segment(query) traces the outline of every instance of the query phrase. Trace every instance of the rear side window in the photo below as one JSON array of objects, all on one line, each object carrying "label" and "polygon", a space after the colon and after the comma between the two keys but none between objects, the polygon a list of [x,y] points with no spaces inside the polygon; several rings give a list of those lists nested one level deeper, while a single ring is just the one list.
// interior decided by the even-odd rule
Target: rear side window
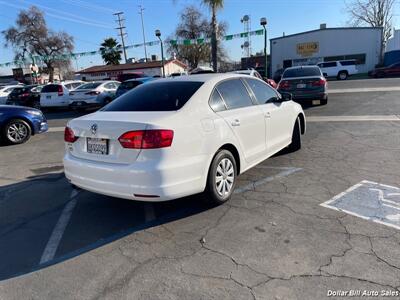
[{"label": "rear side window", "polygon": [[212,108],[214,112],[218,112],[221,111],[226,110],[225,104],[218,91],[216,90],[214,90],[210,98],[209,104],[211,108]]},{"label": "rear side window", "polygon": [[277,95],[275,91],[266,84],[257,80],[252,79],[248,79],[246,78],[245,80],[253,92],[255,96],[258,103],[261,104],[266,104],[266,103],[276,99]]},{"label": "rear side window", "polygon": [[285,78],[301,77],[312,76],[320,76],[322,75],[320,70],[319,67],[303,67],[305,68],[300,67],[298,68],[288,69],[284,72],[282,77]]},{"label": "rear side window", "polygon": [[80,88],[78,88],[79,90],[84,89],[94,89],[101,85],[103,83],[101,82],[93,82],[95,83],[90,83],[84,84],[78,87]]},{"label": "rear side window", "polygon": [[237,79],[228,80],[218,84],[217,89],[223,98],[229,110],[230,109],[234,109],[253,105],[252,101],[249,94],[241,80]]},{"label": "rear side window", "polygon": [[15,88],[11,93],[11,94],[18,95],[23,93],[24,92],[24,88]]},{"label": "rear side window", "polygon": [[339,63],[343,66],[345,66],[356,65],[356,61],[352,60],[348,61],[342,61]]},{"label": "rear side window", "polygon": [[123,89],[131,89],[143,83],[144,82],[138,81],[128,81],[121,83],[120,88]]},{"label": "rear side window", "polygon": [[337,63],[335,62],[326,62],[321,64],[322,66],[320,67],[324,68],[335,67],[337,66]]},{"label": "rear side window", "polygon": [[59,88],[59,85],[51,84],[49,85],[47,85],[43,87],[41,92],[44,93],[57,93]]},{"label": "rear side window", "polygon": [[186,81],[179,81],[173,82],[169,81],[167,82],[157,82],[149,84],[141,85],[124,94],[102,109],[102,111],[173,111],[178,110],[183,107],[186,103],[201,86],[202,86],[203,82]]}]

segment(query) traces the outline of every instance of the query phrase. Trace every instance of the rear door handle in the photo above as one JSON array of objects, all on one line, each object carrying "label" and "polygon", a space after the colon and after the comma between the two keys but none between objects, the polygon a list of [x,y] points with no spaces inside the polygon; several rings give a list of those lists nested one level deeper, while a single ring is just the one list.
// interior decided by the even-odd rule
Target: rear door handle
[{"label": "rear door handle", "polygon": [[233,126],[240,126],[240,120],[238,119],[236,119],[232,121],[231,124]]}]

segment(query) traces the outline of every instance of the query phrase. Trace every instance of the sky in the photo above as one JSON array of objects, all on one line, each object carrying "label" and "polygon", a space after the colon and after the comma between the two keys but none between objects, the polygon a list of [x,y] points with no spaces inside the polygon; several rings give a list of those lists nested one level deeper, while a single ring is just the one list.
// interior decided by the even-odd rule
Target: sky
[{"label": "sky", "polygon": [[[98,49],[101,42],[107,37],[118,37],[116,18],[112,13],[122,11],[124,14],[127,37],[125,43],[129,45],[143,42],[139,5],[144,8],[143,12],[146,41],[156,40],[154,33],[155,29],[160,29],[164,39],[171,36],[180,20],[180,13],[188,4],[198,7],[208,18],[210,14],[208,8],[201,4],[200,0],[56,0],[0,0],[0,32],[15,24],[19,10],[35,5],[45,13],[45,18],[49,28],[55,31],[63,30],[74,37],[75,45],[75,52],[93,51]],[[318,29],[321,23],[326,23],[328,27],[334,27],[347,26],[348,16],[346,12],[346,4],[352,0],[225,0],[224,8],[218,13],[218,21],[225,21],[228,25],[227,34],[243,33],[244,27],[240,20],[245,15],[249,15],[251,20],[251,30],[260,29],[259,21],[261,17],[266,17],[268,21],[267,29],[268,39],[280,36],[311,30]],[[223,44],[231,60],[239,61],[243,53],[240,47],[244,40],[225,41]],[[77,70],[93,65],[102,64],[101,56],[96,56],[80,58],[72,64]],[[12,49],[3,47],[5,41],[1,34],[0,39],[0,63],[12,61],[14,54]],[[251,38],[252,53],[262,51],[264,40],[262,36],[255,36]],[[394,15],[394,28],[400,28],[400,0],[395,0]],[[127,57],[144,58],[144,49],[140,48],[128,49]],[[160,46],[147,47],[148,56],[152,54],[160,55]],[[11,74],[11,68],[0,68],[0,74]]]}]

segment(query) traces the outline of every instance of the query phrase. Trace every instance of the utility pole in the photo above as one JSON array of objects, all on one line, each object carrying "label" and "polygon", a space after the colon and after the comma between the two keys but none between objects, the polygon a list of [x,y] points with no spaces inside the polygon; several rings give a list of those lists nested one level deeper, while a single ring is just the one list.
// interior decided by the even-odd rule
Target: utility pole
[{"label": "utility pole", "polygon": [[139,13],[141,17],[142,29],[143,38],[144,48],[145,58],[147,62],[147,52],[146,45],[145,32],[144,28],[143,13],[144,9],[140,4],[139,6]]},{"label": "utility pole", "polygon": [[121,19],[121,15],[123,15],[123,12],[118,12],[113,14],[113,15],[117,16],[118,20],[117,21],[119,25],[120,26],[115,29],[118,29],[120,32],[119,36],[121,37],[122,44],[125,61],[126,64],[127,62],[127,57],[126,53],[124,37],[127,34],[123,32],[126,27],[122,25],[124,24],[122,22],[126,20],[122,18]]}]

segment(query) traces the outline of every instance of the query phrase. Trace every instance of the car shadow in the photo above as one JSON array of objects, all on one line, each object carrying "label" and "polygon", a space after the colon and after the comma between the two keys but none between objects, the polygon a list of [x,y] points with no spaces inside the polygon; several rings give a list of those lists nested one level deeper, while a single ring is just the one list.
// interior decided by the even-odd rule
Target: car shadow
[{"label": "car shadow", "polygon": [[[194,215],[215,207],[207,202],[205,196],[198,195],[165,202],[151,203],[119,199],[75,189],[68,182],[63,173],[58,173],[38,175],[30,177],[25,181],[0,187],[0,281],[36,271],[67,260],[122,238],[135,232]],[[59,243],[53,251],[54,255],[49,257],[45,252],[49,253],[49,240],[59,233],[60,220],[64,218],[66,207],[70,207],[74,204],[69,219],[59,239]]]}]

